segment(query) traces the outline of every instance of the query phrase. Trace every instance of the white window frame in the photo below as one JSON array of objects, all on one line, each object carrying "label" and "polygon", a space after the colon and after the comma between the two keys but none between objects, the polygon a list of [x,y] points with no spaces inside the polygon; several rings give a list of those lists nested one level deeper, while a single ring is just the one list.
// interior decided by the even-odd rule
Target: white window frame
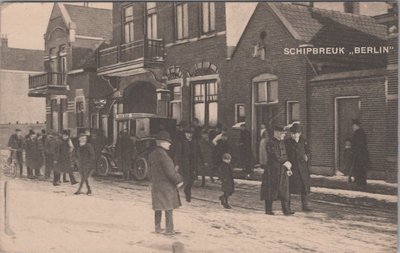
[{"label": "white window frame", "polygon": [[[150,39],[157,39],[158,35],[157,34],[157,7],[156,2],[147,2],[145,3],[146,19],[146,28],[147,38]],[[150,4],[155,5],[149,7]]]},{"label": "white window frame", "polygon": [[234,111],[235,115],[235,123],[239,123],[238,119],[239,117],[238,112],[238,108],[241,106],[243,106],[245,114],[244,118],[245,117],[246,119],[246,111],[245,104],[243,103],[238,103],[234,105],[235,107],[235,113]]},{"label": "white window frame", "polygon": [[[122,8],[122,27],[123,41],[125,44],[133,42],[135,40],[134,35],[134,10],[133,5],[127,5]],[[128,8],[132,8],[132,20],[128,20],[127,22],[126,15],[126,11]],[[129,37],[127,38],[126,28],[125,30],[125,28],[128,23],[129,27]]]},{"label": "white window frame", "polygon": [[[168,114],[171,118],[172,116],[172,103],[180,103],[181,106],[180,111],[180,120],[184,119],[183,118],[182,102],[183,94],[183,79],[175,79],[167,81],[167,86],[169,87],[176,86],[180,86],[181,90],[181,98],[180,100],[176,100],[176,99],[170,101],[169,104],[168,108],[169,110]],[[172,93],[173,95],[173,90]]]},{"label": "white window frame", "polygon": [[[253,85],[255,86],[255,104],[258,105],[266,105],[275,104],[279,103],[279,86],[278,79],[270,79],[268,80],[261,80],[256,82],[255,81]],[[277,91],[276,97],[277,99],[273,101],[263,101],[259,102],[258,93],[258,85],[265,83],[266,85],[266,97],[267,95],[267,98],[270,91],[268,89],[268,83],[271,82],[276,82],[276,93]]]},{"label": "white window frame", "polygon": [[[299,108],[300,106],[300,102],[296,100],[289,100],[287,101],[286,102],[286,124],[290,124],[292,122],[289,122],[290,114],[289,116],[289,111],[290,105],[295,104],[295,103],[299,104]],[[300,116],[300,107],[299,109],[299,118]],[[296,120],[293,121],[300,121],[300,119]]]},{"label": "white window frame", "polygon": [[[201,34],[205,34],[214,33],[216,30],[216,9],[215,2],[200,2],[201,8]],[[205,29],[204,30],[205,22],[207,22],[207,28]],[[204,12],[206,11],[207,13]]]},{"label": "white window frame", "polygon": [[[189,31],[188,4],[187,2],[183,2],[179,3],[176,3],[175,6],[175,37],[177,41],[187,39],[189,38]],[[179,7],[181,10],[181,19],[179,19],[178,15],[178,11]],[[179,31],[178,27],[181,27],[181,33],[180,35]]]}]

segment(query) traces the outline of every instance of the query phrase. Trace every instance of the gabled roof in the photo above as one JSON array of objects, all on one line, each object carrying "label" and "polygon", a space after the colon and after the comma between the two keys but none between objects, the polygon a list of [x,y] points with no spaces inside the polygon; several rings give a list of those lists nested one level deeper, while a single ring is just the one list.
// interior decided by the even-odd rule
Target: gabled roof
[{"label": "gabled roof", "polygon": [[71,21],[76,24],[76,35],[95,37],[107,39],[112,39],[112,11],[108,9],[103,9],[84,6],[72,5],[68,4],[64,4],[67,13]]},{"label": "gabled roof", "polygon": [[[300,43],[312,43],[320,41],[329,42],[333,40],[340,41],[344,37],[352,43],[355,40],[361,40],[353,34],[356,32],[363,35],[363,40],[368,37],[374,40],[386,40],[387,35],[386,26],[380,24],[372,17],[322,9],[285,3],[267,2],[269,3],[258,3],[241,36],[242,38],[250,22],[263,22],[259,20],[254,20],[254,13],[261,8],[269,7],[272,11],[279,19],[293,37]],[[232,54],[228,54],[228,59],[235,53],[236,49],[230,50]],[[348,34],[338,34],[339,28],[341,28],[339,33],[344,31]],[[240,45],[241,37],[235,47]]]},{"label": "gabled roof", "polygon": [[280,18],[286,19],[290,25],[300,37],[299,39],[305,42],[310,42],[324,27],[328,22],[347,27],[350,29],[376,37],[383,40],[386,39],[386,26],[378,24],[374,18],[367,16],[340,12],[298,5],[278,3],[270,3],[272,7],[276,7],[278,11],[274,10]]},{"label": "gabled roof", "polygon": [[40,50],[22,49],[18,48],[9,48],[1,47],[0,56],[1,54],[0,61],[0,68],[3,69],[23,71],[27,71],[40,72],[44,71],[44,65],[39,63],[43,62],[44,51]]}]

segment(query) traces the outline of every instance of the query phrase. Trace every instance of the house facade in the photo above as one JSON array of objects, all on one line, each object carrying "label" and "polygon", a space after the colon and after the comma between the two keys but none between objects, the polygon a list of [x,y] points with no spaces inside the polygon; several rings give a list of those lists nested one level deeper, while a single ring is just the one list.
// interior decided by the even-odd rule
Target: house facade
[{"label": "house facade", "polygon": [[[368,136],[372,167],[369,177],[384,178],[387,173],[388,139],[394,140],[393,133],[390,138],[385,122],[393,121],[397,112],[388,93],[388,66],[394,70],[393,52],[377,54],[349,54],[351,50],[367,42],[370,47],[391,46],[397,39],[388,40],[387,28],[372,17],[315,8],[308,6],[283,3],[259,3],[248,23],[237,45],[233,48],[226,46],[226,28],[225,3],[178,3],[167,2],[147,3],[118,2],[113,4],[113,40],[108,44],[103,44],[97,51],[97,74],[114,88],[114,92],[107,97],[107,104],[101,112],[101,120],[109,138],[115,140],[121,128],[114,119],[117,113],[148,113],[175,118],[179,121],[191,122],[196,117],[204,127],[212,128],[220,121],[227,128],[233,145],[238,132],[231,127],[244,121],[252,134],[252,147],[256,164],[260,128],[261,124],[266,124],[270,132],[274,124],[287,125],[299,120],[303,128],[303,134],[309,141],[313,152],[312,167],[313,173],[332,174],[343,168],[343,153],[344,141],[351,136],[351,119],[359,118]],[[330,53],[306,54],[301,52],[315,49],[345,47],[345,53]],[[387,110],[393,110],[388,117]],[[397,93],[397,89],[389,92]]]},{"label": "house facade", "polygon": [[113,90],[107,82],[96,75],[96,69],[95,52],[100,45],[111,38],[112,31],[111,16],[111,10],[100,9],[88,7],[56,3],[53,8],[44,38],[45,42],[45,55],[41,62],[36,63],[44,65],[44,73],[30,76],[28,96],[32,97],[45,98],[46,104],[46,129],[60,132],[65,129],[70,130],[72,136],[76,136],[81,131],[85,129],[100,129],[99,110],[105,105],[101,99]]}]

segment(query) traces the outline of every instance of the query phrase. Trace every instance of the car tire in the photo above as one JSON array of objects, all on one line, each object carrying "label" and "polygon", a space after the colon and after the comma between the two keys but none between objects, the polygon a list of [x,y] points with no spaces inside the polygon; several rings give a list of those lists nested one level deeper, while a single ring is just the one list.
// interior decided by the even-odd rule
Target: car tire
[{"label": "car tire", "polygon": [[97,175],[102,176],[107,176],[109,172],[110,168],[110,165],[108,160],[106,156],[101,155],[97,162],[97,171],[96,169]]},{"label": "car tire", "polygon": [[145,180],[148,176],[149,172],[149,167],[146,158],[142,157],[136,159],[133,165],[133,175],[136,180],[141,181]]}]

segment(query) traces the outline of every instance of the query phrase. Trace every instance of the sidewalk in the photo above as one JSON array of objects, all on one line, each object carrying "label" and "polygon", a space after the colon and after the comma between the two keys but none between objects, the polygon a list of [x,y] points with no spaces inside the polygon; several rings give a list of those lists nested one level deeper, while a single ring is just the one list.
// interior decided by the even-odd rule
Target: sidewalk
[{"label": "sidewalk", "polygon": [[[388,183],[383,180],[367,180],[367,186],[363,188],[359,187],[353,183],[348,183],[348,176],[331,176],[311,175],[311,187],[318,187],[334,189],[361,192],[377,194],[397,196],[398,194],[398,183]],[[262,177],[263,171],[262,169],[255,169],[251,177],[248,181],[260,181]],[[235,168],[234,171],[235,178],[244,179],[246,175],[240,168]]]}]

